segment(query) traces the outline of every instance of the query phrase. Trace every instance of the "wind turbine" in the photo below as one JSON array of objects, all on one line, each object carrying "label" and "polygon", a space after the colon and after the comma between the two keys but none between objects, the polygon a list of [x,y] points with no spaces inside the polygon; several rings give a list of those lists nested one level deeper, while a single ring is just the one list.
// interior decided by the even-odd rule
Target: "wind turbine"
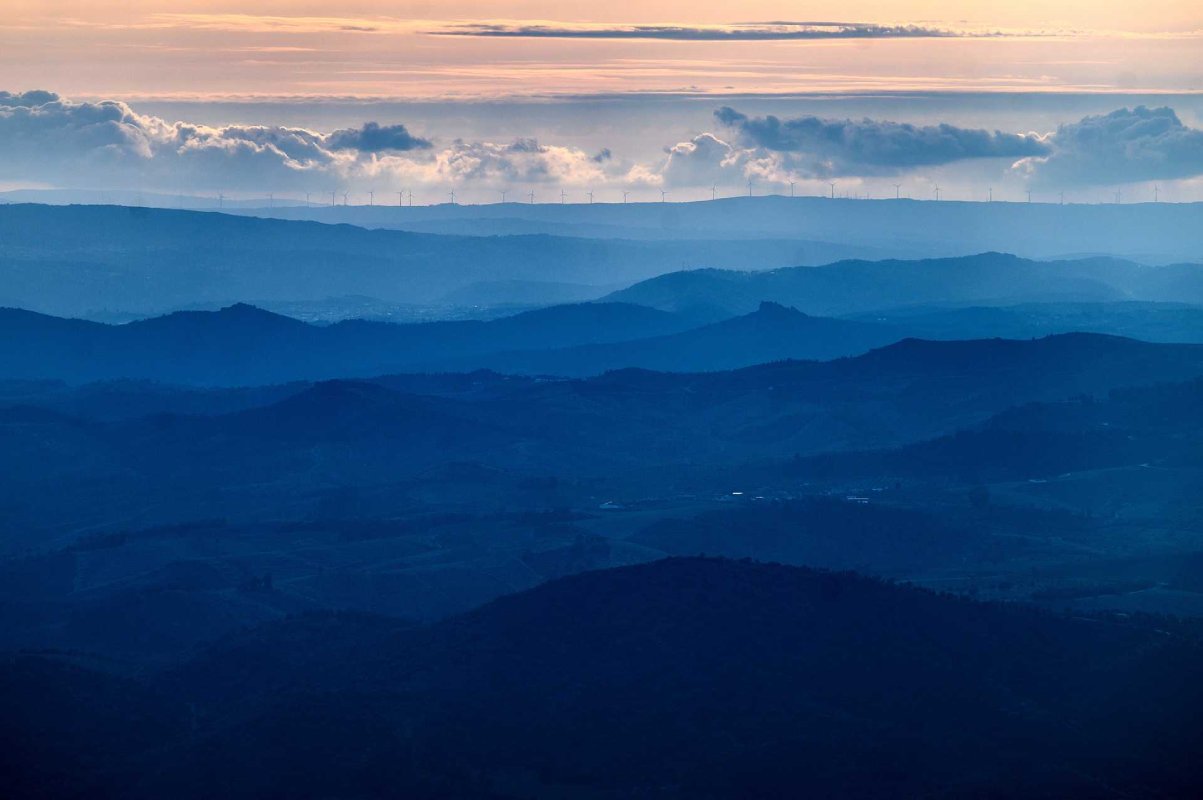
[{"label": "wind turbine", "polygon": [[306,203],[306,207],[309,208],[311,204],[310,203],[311,192],[307,192],[305,193]]},{"label": "wind turbine", "polygon": [[666,190],[661,189],[660,192],[662,196],[662,203],[667,201],[666,200],[667,194]]},{"label": "wind turbine", "polygon": [[219,194],[219,209],[224,208],[224,194]]},{"label": "wind turbine", "polygon": [[831,199],[835,199],[835,189],[836,183],[833,182],[829,183],[829,184],[831,192],[830,197],[831,195]]},{"label": "wind turbine", "polygon": [[992,203],[993,199],[993,191],[991,186],[988,190],[988,202]]},{"label": "wind turbine", "polygon": [[750,178],[747,183],[748,191],[748,195],[749,197],[753,196],[753,182]]},{"label": "wind turbine", "polygon": [[1032,193],[1031,190],[1026,190],[1027,200],[1028,203],[1031,203],[1031,197]]},{"label": "wind turbine", "polygon": [[895,198],[896,199],[900,199],[900,190],[901,184],[899,183],[897,184],[893,184],[894,187],[896,191]]},{"label": "wind turbine", "polygon": [[332,191],[331,194],[332,201],[331,202],[331,207],[334,207],[336,204],[336,192]]},{"label": "wind turbine", "polygon": [[508,190],[499,190],[501,197],[501,201],[503,205],[506,201]]},{"label": "wind turbine", "polygon": [[935,183],[934,188],[935,201],[940,201],[940,187]]},{"label": "wind turbine", "polygon": [[404,198],[404,191],[398,191],[398,205],[400,208],[403,204]]},{"label": "wind turbine", "polygon": [[274,208],[274,193],[269,193],[269,208]]},{"label": "wind turbine", "polygon": [[411,208],[413,205],[413,194],[412,190],[408,190],[407,192],[408,196],[408,204]]},{"label": "wind turbine", "polygon": [[565,204],[566,200],[566,194],[565,190],[562,189],[560,194],[561,200],[561,205]]},{"label": "wind turbine", "polygon": [[344,192],[343,195],[344,203],[344,207],[348,206],[349,202],[348,198],[349,194],[348,192]]},{"label": "wind turbine", "polygon": [[716,199],[717,195],[717,187],[716,185],[712,185],[712,201]]},{"label": "wind turbine", "polygon": [[795,197],[795,181],[789,181],[790,193],[791,198]]},{"label": "wind turbine", "polygon": [[1159,202],[1159,186],[1155,185],[1154,188],[1154,196],[1155,194],[1154,201],[1155,203]]},{"label": "wind turbine", "polygon": [[1062,191],[1060,192],[1059,193],[1059,203],[1060,205],[1064,205],[1064,192]]},{"label": "wind turbine", "polygon": [[368,195],[369,193],[369,204],[370,206],[374,206],[374,190],[369,190]]},{"label": "wind turbine", "polygon": [[535,194],[533,190],[529,192],[529,200],[530,204],[534,204],[535,200]]},{"label": "wind turbine", "polygon": [[587,193],[589,200],[589,204],[592,205],[594,201],[594,194],[592,190],[591,190]]},{"label": "wind turbine", "polygon": [[627,203],[630,192],[628,191],[623,191],[622,193],[623,199],[623,203],[625,204]]},{"label": "wind turbine", "polygon": [[456,195],[454,189],[449,192],[450,202],[454,206],[456,203]]}]

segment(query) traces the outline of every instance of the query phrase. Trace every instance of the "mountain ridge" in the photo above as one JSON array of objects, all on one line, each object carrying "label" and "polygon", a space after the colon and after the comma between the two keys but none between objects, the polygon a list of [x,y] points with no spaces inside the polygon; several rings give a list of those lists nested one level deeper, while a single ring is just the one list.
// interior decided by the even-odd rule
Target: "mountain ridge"
[{"label": "mountain ridge", "polygon": [[1069,261],[1035,261],[1004,253],[990,252],[967,256],[909,261],[892,260],[880,261],[848,260],[818,267],[784,267],[757,272],[714,269],[682,271],[655,277],[606,296],[604,300],[632,302],[667,310],[706,310],[723,316],[744,313],[766,299],[822,316],[840,316],[927,303],[971,305],[1012,305],[1023,302],[1110,301],[1137,299],[1203,304],[1203,265],[1184,263],[1152,268],[1116,258],[1093,258]]}]

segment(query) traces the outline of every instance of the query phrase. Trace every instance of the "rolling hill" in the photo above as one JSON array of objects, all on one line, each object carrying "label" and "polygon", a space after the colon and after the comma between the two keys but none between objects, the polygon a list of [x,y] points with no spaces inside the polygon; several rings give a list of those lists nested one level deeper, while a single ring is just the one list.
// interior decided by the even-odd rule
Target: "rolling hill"
[{"label": "rolling hill", "polygon": [[[1199,651],[1190,638],[1136,622],[1069,619],[1021,608],[981,604],[841,573],[709,559],[674,559],[561,579],[429,627],[413,628],[358,618],[301,619],[244,633],[165,673],[136,683],[52,661],[25,658],[2,666],[5,738],[21,741],[22,759],[9,764],[10,791],[23,798],[47,783],[102,794],[120,785],[123,796],[258,797],[270,788],[294,797],[371,796],[400,787],[409,796],[498,798],[548,795],[691,797],[810,795],[856,797],[1058,795],[1186,796],[1197,789]],[[65,735],[78,728],[108,732],[101,742]],[[263,669],[260,652],[288,669]]]},{"label": "rolling hill", "polygon": [[[1028,258],[1050,259],[1072,254],[1096,254],[1129,257],[1149,264],[1200,259],[1203,243],[1193,224],[1200,211],[1198,203],[1076,204],[892,200],[857,200],[770,196],[732,197],[706,202],[561,204],[525,203],[399,207],[242,208],[236,213],[348,223],[371,227],[494,235],[502,233],[569,232],[574,236],[638,239],[793,239],[813,243],[831,253],[847,247],[861,250],[857,258],[938,258],[991,250],[1018,252]],[[821,263],[799,260],[798,264]]]},{"label": "rolling hill", "polygon": [[919,306],[862,313],[848,317],[858,321],[889,325],[906,330],[912,337],[932,339],[1007,338],[1035,338],[1062,333],[1081,332],[1101,333],[1149,341],[1203,343],[1203,306],[1172,302],[1117,301],[1097,303],[1033,303],[1008,306],[969,306],[963,307]]},{"label": "rolling hill", "polygon": [[[1001,249],[1041,260],[1076,254],[1115,255],[1153,264],[1199,260],[1203,245],[1194,223],[1199,213],[1199,203],[1043,203],[1038,193],[1034,202],[928,202],[909,199],[830,199],[826,197],[738,196],[703,202],[494,203],[399,206],[336,205],[268,204],[268,198],[234,201],[227,197],[225,213],[440,234],[487,236],[545,234],[600,239],[657,240],[740,240],[773,239],[801,244],[796,264],[816,264],[844,258],[938,258]],[[14,203],[147,203],[175,209],[182,199],[176,195],[20,188],[0,194]],[[218,211],[216,198],[183,198],[192,207]]]},{"label": "rolling hill", "polygon": [[470,360],[454,360],[435,364],[443,368],[485,368],[504,373],[585,376],[626,368],[636,368],[670,372],[694,372],[727,370],[787,359],[824,360],[857,355],[903,338],[905,333],[888,325],[813,317],[777,304],[764,302],[753,313],[674,334],[619,342],[522,352],[501,353]]},{"label": "rolling hill", "polygon": [[447,236],[201,212],[107,206],[0,205],[0,304],[64,316],[102,317],[120,314],[147,315],[247,302],[272,308],[355,296],[394,305],[448,306],[447,296],[475,285],[519,281],[534,289],[545,284],[549,294],[528,293],[524,300],[542,305],[561,301],[563,284],[605,287],[622,285],[673,270],[702,266],[748,269],[816,262],[803,243],[787,241],[663,242],[589,239],[545,235],[499,236]]},{"label": "rolling hill", "polygon": [[[6,542],[27,541],[40,532],[125,522],[146,526],[181,521],[194,513],[243,519],[283,501],[304,509],[329,487],[366,487],[407,481],[440,465],[470,462],[524,476],[555,476],[575,482],[601,478],[645,485],[654,493],[673,485],[675,471],[826,453],[900,447],[969,428],[1014,405],[1101,395],[1117,388],[1186,381],[1203,375],[1203,346],[1148,343],[1077,333],[1030,341],[991,340],[956,342],[905,340],[857,357],[825,362],[780,362],[726,372],[683,374],[622,370],[583,380],[505,379],[490,373],[439,377],[413,376],[295,385],[282,394],[237,392],[222,396],[242,410],[202,416],[164,414],[115,420],[103,397],[97,418],[73,417],[48,408],[12,406],[0,413],[0,467],[11,477],[0,488]],[[53,395],[56,408],[86,409],[87,402]],[[68,480],[77,488],[66,495],[51,490]],[[164,405],[160,386],[145,403]]]},{"label": "rolling hill", "polygon": [[454,321],[402,324],[353,320],[326,326],[313,325],[242,304],[212,312],[191,311],[115,325],[51,317],[17,309],[0,309],[0,381],[58,380],[76,384],[99,381],[139,380],[201,386],[242,386],[340,378],[364,378],[399,372],[472,372],[484,369],[510,374],[584,377],[627,368],[674,372],[724,371],[785,359],[824,360],[857,355],[922,332],[934,339],[973,339],[1002,333],[1018,339],[1072,331],[1132,331],[1158,342],[1195,342],[1203,341],[1202,312],[1196,307],[1164,303],[1047,304],[949,309],[921,307],[842,318],[814,317],[773,302],[761,302],[753,312],[704,325],[698,322],[714,314],[693,309],[672,312],[621,302],[553,306],[487,321]]},{"label": "rolling hill", "polygon": [[243,304],[212,312],[183,312],[117,325],[58,318],[15,309],[0,309],[0,377],[21,380],[55,379],[76,383],[122,379],[147,380],[196,385],[257,385],[302,380],[366,377],[429,367],[455,360],[475,370],[489,353],[531,348],[560,347],[660,336],[688,329],[692,323],[685,317],[629,304],[585,304],[549,307],[491,321],[450,321],[403,325],[353,320],[322,327],[309,324]]},{"label": "rolling hill", "polygon": [[1039,262],[1001,253],[984,253],[972,256],[911,261],[845,261],[817,268],[780,268],[757,273],[714,270],[677,272],[653,278],[607,296],[607,300],[632,303],[673,311],[724,316],[747,313],[766,300],[799,308],[810,315],[837,316],[926,304],[999,306],[1026,303],[1107,302],[1134,300],[1203,304],[1203,265],[1185,264],[1149,267],[1110,258]]}]

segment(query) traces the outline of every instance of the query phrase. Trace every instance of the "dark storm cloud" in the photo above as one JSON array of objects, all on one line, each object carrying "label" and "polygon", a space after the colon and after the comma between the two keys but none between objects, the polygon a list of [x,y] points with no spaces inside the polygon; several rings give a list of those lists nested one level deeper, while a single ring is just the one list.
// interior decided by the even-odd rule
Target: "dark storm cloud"
[{"label": "dark storm cloud", "polygon": [[412,135],[405,126],[401,124],[382,126],[375,122],[367,122],[361,128],[336,130],[326,138],[327,146],[333,150],[354,150],[366,153],[399,152],[432,148],[432,144],[429,140]]},{"label": "dark storm cloud", "polygon": [[1048,155],[1050,147],[1036,135],[963,128],[945,123],[921,126],[884,120],[825,119],[816,116],[782,119],[775,116],[750,117],[727,106],[715,112],[716,119],[735,133],[735,140],[743,146],[771,152],[790,154],[804,163],[812,175],[860,175],[896,172],[916,167],[942,165],[969,159],[998,158],[1020,158]]}]

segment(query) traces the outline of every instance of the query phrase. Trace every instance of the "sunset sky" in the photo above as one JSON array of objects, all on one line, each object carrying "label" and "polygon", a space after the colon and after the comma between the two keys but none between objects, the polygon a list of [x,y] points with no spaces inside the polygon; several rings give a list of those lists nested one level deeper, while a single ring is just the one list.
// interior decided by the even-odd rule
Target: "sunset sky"
[{"label": "sunset sky", "polygon": [[[59,185],[67,178],[155,185],[192,179],[180,163],[148,169],[166,146],[177,156],[183,139],[163,134],[165,125],[295,127],[326,135],[370,122],[403,128],[430,146],[373,152],[345,149],[295,157],[276,170],[264,156],[250,177],[268,190],[294,191],[312,175],[315,188],[335,182],[427,183],[478,182],[482,198],[504,184],[669,186],[693,196],[714,184],[735,187],[753,179],[777,186],[790,179],[816,189],[835,176],[855,191],[880,190],[896,178],[968,188],[984,181],[1018,192],[1035,187],[1165,183],[1169,198],[1194,199],[1201,193],[1194,159],[1203,109],[1203,3],[1156,0],[1141,3],[1015,0],[1011,2],[787,2],[756,0],[735,5],[658,0],[610,3],[501,1],[386,2],[311,0],[68,2],[59,0],[6,0],[0,24],[0,88],[14,94],[40,89],[57,94],[54,124],[67,126],[73,146],[126,147],[94,127],[79,137],[78,120],[97,102],[120,101],[136,116],[122,122],[146,140],[136,175],[109,160],[94,170],[59,169],[18,153],[0,164],[0,186]],[[1047,144],[942,154],[931,151],[885,163],[876,155],[861,163],[849,152],[813,152],[813,140],[791,140],[783,151],[756,139],[755,126],[720,124],[715,112],[726,106],[753,119],[870,121],[871,134],[932,139],[880,124],[899,123],[1050,137],[1061,126],[1140,106],[1173,110],[1138,119],[1141,136],[1161,125],[1155,151],[1137,141],[1139,168],[1103,170],[1093,179],[1082,170],[1088,162],[1107,164],[1116,152],[1061,154],[1078,128]],[[0,129],[28,145],[51,119],[14,101]],[[715,163],[671,170],[665,162],[680,145],[708,150]],[[562,150],[508,154],[534,163],[511,167],[503,163],[515,139]],[[496,169],[465,169],[463,151],[472,159],[497,159]],[[829,128],[819,135],[864,136],[864,126]],[[233,179],[246,170],[231,172],[230,191],[253,191]],[[256,146],[285,151],[259,134]],[[1118,123],[1127,137],[1137,130],[1125,118]],[[1128,139],[1114,146],[1131,153]]]},{"label": "sunset sky", "polygon": [[[1170,91],[1199,89],[1203,66],[1196,47],[1203,30],[1203,5],[1183,1],[1115,2],[864,2],[820,3],[755,0],[734,5],[651,0],[636,2],[356,2],[257,0],[210,2],[7,0],[2,30],[2,67],[8,80],[24,86],[54,85],[56,91],[79,96],[347,95],[413,98],[626,91],[767,92],[925,89],[1000,90]],[[680,29],[752,32],[765,21],[843,21],[876,26],[909,26],[967,38],[896,38],[870,31],[862,38],[713,40],[680,38]],[[446,32],[479,33],[489,25],[578,36],[572,37],[439,36]],[[650,26],[644,38],[603,38],[634,26]]]}]

